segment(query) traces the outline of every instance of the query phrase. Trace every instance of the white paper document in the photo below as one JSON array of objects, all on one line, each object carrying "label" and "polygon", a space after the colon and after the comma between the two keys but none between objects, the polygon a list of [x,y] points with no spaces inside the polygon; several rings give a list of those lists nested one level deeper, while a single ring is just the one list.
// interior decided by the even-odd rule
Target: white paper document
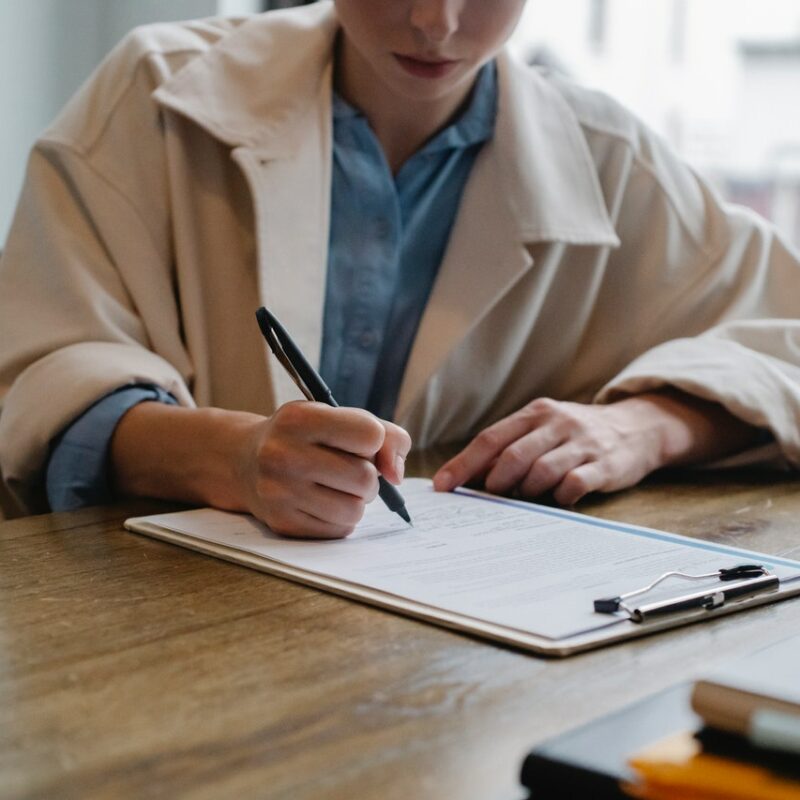
[{"label": "white paper document", "polygon": [[[463,491],[447,494],[434,493],[429,480],[408,479],[401,488],[415,527],[411,528],[378,500],[370,505],[355,532],[345,540],[327,541],[282,539],[250,516],[205,509],[148,517],[126,523],[129,528],[150,534],[158,529],[293,568],[295,579],[299,573],[334,579],[338,584],[365,587],[383,595],[382,605],[390,605],[393,597],[458,616],[556,641],[619,625],[632,625],[626,617],[595,613],[592,601],[638,589],[671,569],[700,574],[747,562],[761,563],[780,577],[783,585],[796,581],[800,592],[800,563],[633,526],[619,524],[560,510]],[[650,599],[686,591],[686,585],[666,583]],[[705,588],[703,583],[690,585],[692,590]],[[707,585],[721,585],[711,579]]]}]

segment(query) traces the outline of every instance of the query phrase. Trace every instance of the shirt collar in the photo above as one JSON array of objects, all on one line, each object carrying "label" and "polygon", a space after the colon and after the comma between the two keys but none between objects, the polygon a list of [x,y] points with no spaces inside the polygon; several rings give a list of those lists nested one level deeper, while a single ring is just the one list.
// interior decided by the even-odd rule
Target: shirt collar
[{"label": "shirt collar", "polygon": [[[418,154],[428,154],[449,149],[464,149],[487,141],[493,135],[497,110],[497,81],[495,62],[490,62],[480,69],[465,106],[456,119],[427,142],[421,149]],[[333,116],[336,123],[364,119],[363,114],[334,90],[333,95]]]}]

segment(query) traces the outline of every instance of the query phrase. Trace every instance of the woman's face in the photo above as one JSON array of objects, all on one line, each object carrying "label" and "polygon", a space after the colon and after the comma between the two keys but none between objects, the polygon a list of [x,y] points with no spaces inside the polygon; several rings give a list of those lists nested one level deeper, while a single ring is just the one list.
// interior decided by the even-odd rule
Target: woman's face
[{"label": "woman's face", "polygon": [[389,93],[415,101],[435,101],[463,91],[482,65],[494,57],[512,33],[524,7],[526,0],[335,0],[344,34],[371,73],[370,79],[378,81]]}]

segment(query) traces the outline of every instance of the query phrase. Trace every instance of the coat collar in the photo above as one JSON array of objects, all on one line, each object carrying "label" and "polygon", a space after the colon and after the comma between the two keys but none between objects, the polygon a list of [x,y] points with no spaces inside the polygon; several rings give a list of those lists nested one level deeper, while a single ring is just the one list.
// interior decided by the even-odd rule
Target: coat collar
[{"label": "coat collar", "polygon": [[[332,56],[339,25],[332,0],[325,0],[302,8],[254,16],[184,67],[154,93],[157,102],[190,118],[231,147],[248,147],[259,159],[288,158],[295,154],[301,126],[308,124],[308,104],[316,102]],[[562,241],[574,244],[619,245],[610,219],[595,166],[577,116],[557,90],[536,71],[516,62],[506,51],[498,59],[499,103],[495,140],[490,144],[519,242]]]},{"label": "coat collar", "polygon": [[598,173],[579,119],[562,95],[541,73],[515,60],[506,50],[498,56],[499,106],[494,140],[490,144],[500,183],[506,190],[506,203],[518,233],[518,240],[525,243],[556,241],[580,245],[619,246],[619,240],[614,229],[603,194]]},{"label": "coat collar", "polygon": [[263,159],[291,157],[295,153],[298,127],[307,121],[309,103],[316,101],[331,62],[338,23],[332,2],[326,0],[300,9],[270,12],[251,17],[185,66],[154,92],[153,97],[161,104],[191,119],[217,138],[234,148],[244,147],[253,151],[255,156]]},{"label": "coat collar", "polygon": [[[255,200],[261,301],[280,317],[310,361],[318,365],[321,345],[329,229],[332,147],[332,61],[338,25],[333,4],[325,0],[307,7],[253,17],[186,66],[154,93],[156,101],[187,117],[230,146],[248,178]],[[436,389],[435,376],[457,346],[534,263],[528,246],[542,241],[615,247],[618,243],[604,200],[597,171],[577,116],[550,82],[504,53],[497,60],[499,99],[494,138],[485,144],[468,181],[444,259],[418,330],[400,390],[395,418],[425,445],[425,398]],[[274,407],[297,397],[296,389],[270,358]]]}]

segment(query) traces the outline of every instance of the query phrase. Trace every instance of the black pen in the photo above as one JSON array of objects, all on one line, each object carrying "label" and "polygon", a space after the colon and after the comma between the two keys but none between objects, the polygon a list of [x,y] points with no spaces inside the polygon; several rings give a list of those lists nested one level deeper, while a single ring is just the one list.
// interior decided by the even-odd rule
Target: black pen
[{"label": "black pen", "polygon": [[[310,364],[284,328],[274,315],[262,306],[255,313],[261,331],[274,355],[299,387],[302,393],[310,400],[321,402],[333,407],[339,407],[330,390],[316,371]],[[406,509],[404,500],[398,490],[381,475],[379,479],[379,495],[388,508],[411,525],[411,519]]]}]

